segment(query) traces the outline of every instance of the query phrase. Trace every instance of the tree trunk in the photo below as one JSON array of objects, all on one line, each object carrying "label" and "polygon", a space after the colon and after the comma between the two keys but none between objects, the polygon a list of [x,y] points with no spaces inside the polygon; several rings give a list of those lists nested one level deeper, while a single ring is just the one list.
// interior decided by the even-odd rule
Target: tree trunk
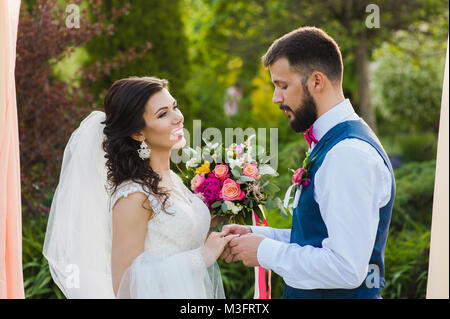
[{"label": "tree trunk", "polygon": [[359,42],[355,48],[355,54],[356,70],[358,82],[358,86],[359,104],[360,115],[367,123],[372,129],[376,133],[377,130],[375,112],[371,102],[371,97],[369,83],[369,66],[368,47],[366,35],[364,31],[362,31],[359,37]]}]

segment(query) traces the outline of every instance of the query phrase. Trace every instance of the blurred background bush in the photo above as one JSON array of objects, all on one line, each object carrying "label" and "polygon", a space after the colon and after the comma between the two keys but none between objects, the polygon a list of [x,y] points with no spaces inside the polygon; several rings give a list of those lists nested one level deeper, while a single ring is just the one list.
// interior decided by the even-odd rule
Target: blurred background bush
[{"label": "blurred background bush", "polygon": [[[287,168],[297,168],[301,164],[307,145],[302,136],[292,132],[284,115],[272,101],[273,88],[268,71],[261,66],[260,58],[275,39],[301,25],[315,25],[327,31],[340,45],[344,61],[344,93],[352,102],[355,109],[377,133],[395,168],[397,191],[385,256],[387,285],[383,292],[383,298],[425,298],[426,288],[438,126],[445,53],[448,30],[448,1],[391,0],[369,1],[324,0],[311,3],[298,0],[277,1],[273,0],[173,0],[169,1],[147,0],[126,1],[122,0],[70,0],[81,7],[80,29],[65,28],[67,0],[23,0],[18,33],[16,78],[22,175],[23,237],[23,261],[26,298],[64,298],[51,279],[46,259],[41,255],[48,213],[58,180],[63,151],[71,133],[92,109],[102,109],[102,98],[112,82],[122,77],[150,75],[169,79],[171,92],[178,101],[185,118],[185,127],[191,132],[193,119],[202,120],[202,129],[215,126],[223,132],[226,127],[278,128],[278,164],[280,196],[284,195],[292,177]],[[226,264],[219,260],[227,298],[253,298],[254,270],[239,263]],[[366,5],[376,3],[380,9],[380,28],[370,29],[365,27]],[[274,210],[266,214],[270,227],[290,228],[291,216],[284,217]],[[282,298],[283,279],[274,273],[272,279],[272,298]],[[237,105],[226,105],[225,101],[236,101]]]}]

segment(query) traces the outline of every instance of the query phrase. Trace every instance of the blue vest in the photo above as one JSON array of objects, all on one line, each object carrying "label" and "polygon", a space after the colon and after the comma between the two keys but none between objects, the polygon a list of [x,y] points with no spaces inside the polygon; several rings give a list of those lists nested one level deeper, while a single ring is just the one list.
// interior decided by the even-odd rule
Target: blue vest
[{"label": "blue vest", "polygon": [[[290,242],[302,246],[309,245],[320,248],[324,239],[328,237],[327,228],[321,216],[319,207],[314,198],[314,178],[326,155],[338,142],[348,138],[355,138],[365,141],[374,147],[383,159],[391,174],[392,182],[391,198],[386,206],[379,210],[379,223],[374,247],[369,262],[369,270],[365,281],[356,289],[314,289],[310,290],[298,289],[285,285],[283,298],[329,299],[333,298],[338,299],[362,298],[366,299],[373,298],[380,298],[380,292],[385,285],[384,272],[384,254],[395,194],[395,182],[392,167],[388,158],[378,139],[371,129],[362,120],[353,120],[340,123],[328,131],[311,152],[308,161],[313,159],[308,176],[311,180],[311,184],[303,189],[299,202],[293,213]],[[379,271],[379,283],[370,282],[376,277],[374,271]]]}]

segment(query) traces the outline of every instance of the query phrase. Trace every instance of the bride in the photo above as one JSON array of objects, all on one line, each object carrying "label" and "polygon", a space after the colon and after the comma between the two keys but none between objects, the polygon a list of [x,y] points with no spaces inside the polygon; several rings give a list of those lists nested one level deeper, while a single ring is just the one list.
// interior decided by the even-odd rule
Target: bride
[{"label": "bride", "polygon": [[233,236],[215,232],[208,233],[211,220],[209,210],[200,198],[185,187],[179,176],[170,169],[170,154],[172,149],[181,149],[186,143],[183,134],[183,118],[176,101],[169,92],[167,80],[148,77],[132,77],[117,81],[111,86],[104,100],[104,112],[93,111],[73,133],[65,149],[59,183],[55,192],[50,212],[43,252],[48,261],[52,277],[67,298],[225,298],[220,273],[216,261]]}]

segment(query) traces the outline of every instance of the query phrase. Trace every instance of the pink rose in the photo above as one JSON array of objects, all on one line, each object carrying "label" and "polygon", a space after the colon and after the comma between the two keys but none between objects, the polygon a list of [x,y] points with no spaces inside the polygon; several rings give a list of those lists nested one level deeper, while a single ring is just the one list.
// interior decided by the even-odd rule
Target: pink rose
[{"label": "pink rose", "polygon": [[256,179],[257,179],[258,171],[257,164],[255,163],[248,163],[244,165],[243,170],[243,175],[249,177]]},{"label": "pink rose", "polygon": [[196,193],[198,193],[198,188],[205,180],[204,174],[197,174],[191,181],[191,189]]},{"label": "pink rose", "polygon": [[292,177],[292,183],[297,185],[298,186],[300,185],[302,178],[302,176],[305,170],[305,168],[298,168],[294,173]]},{"label": "pink rose", "polygon": [[220,164],[216,166],[213,171],[214,175],[219,179],[223,181],[225,179],[229,177],[228,171],[229,171],[228,165],[224,164]]},{"label": "pink rose", "polygon": [[229,178],[225,180],[221,191],[220,196],[222,199],[227,201],[240,200],[244,199],[245,195],[244,191],[240,190],[240,185],[234,181]]}]

